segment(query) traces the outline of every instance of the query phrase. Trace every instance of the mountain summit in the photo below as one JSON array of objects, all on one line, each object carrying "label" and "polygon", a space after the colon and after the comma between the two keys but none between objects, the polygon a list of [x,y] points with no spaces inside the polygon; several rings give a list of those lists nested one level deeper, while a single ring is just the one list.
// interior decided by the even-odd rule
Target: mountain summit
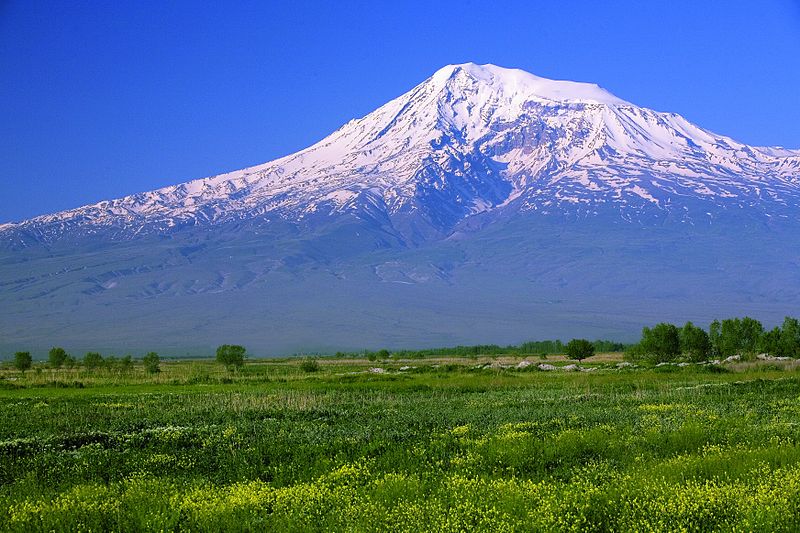
[{"label": "mountain summit", "polygon": [[769,217],[789,217],[786,208],[800,199],[800,151],[751,147],[699,128],[678,115],[636,107],[593,84],[548,80],[519,70],[469,63],[444,67],[415,88],[360,119],[351,121],[318,143],[295,154],[254,167],[0,227],[0,231],[18,245],[107,231],[119,239],[223,221],[261,218],[299,221],[311,215],[351,213],[388,218],[401,240],[415,243],[450,233],[458,223],[475,214],[493,210],[536,210],[550,215],[585,216],[613,210],[626,220],[641,222],[670,216],[695,223],[707,223],[722,209],[750,207]]},{"label": "mountain summit", "polygon": [[[608,300],[619,304],[618,318],[603,317],[587,328],[598,333],[630,334],[644,318],[636,301],[655,298],[663,310],[705,321],[714,308],[741,315],[743,302],[753,302],[769,316],[784,314],[787,282],[799,287],[796,249],[800,187],[800,151],[748,146],[694,125],[679,115],[638,107],[593,84],[544,79],[520,70],[468,63],[444,67],[413,89],[302,151],[258,166],[15,223],[0,225],[3,301],[30,308],[28,315],[1,320],[0,333],[12,338],[29,331],[26,320],[40,320],[35,307],[43,302],[71,311],[75,320],[96,315],[103,305],[131,311],[130,325],[160,329],[140,315],[144,307],[159,314],[184,305],[188,311],[167,344],[180,347],[180,332],[207,323],[224,332],[236,332],[265,347],[393,345],[523,339],[536,333],[522,327],[519,311],[529,324],[554,311],[564,319],[550,318],[543,335],[557,335],[554,327],[599,311]],[[238,300],[245,309],[273,313],[265,320],[281,332],[269,342],[251,330],[254,320],[231,311],[222,317],[195,309],[195,303],[212,294],[217,308]],[[356,314],[351,325],[324,313],[347,305]],[[468,293],[481,302],[481,311],[464,311]],[[378,300],[395,302],[377,313]]]}]

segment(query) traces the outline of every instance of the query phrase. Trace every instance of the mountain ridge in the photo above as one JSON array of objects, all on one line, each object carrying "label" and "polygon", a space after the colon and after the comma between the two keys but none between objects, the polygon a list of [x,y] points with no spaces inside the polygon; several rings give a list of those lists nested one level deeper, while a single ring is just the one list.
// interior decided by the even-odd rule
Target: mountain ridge
[{"label": "mountain ridge", "polygon": [[[329,136],[303,150],[260,165],[0,226],[0,236],[13,230],[26,231],[33,242],[54,240],[71,231],[85,232],[117,226],[117,238],[133,238],[140,232],[165,232],[181,226],[265,216],[298,221],[314,211],[383,210],[389,215],[422,209],[441,237],[467,216],[507,205],[524,196],[523,208],[544,211],[610,202],[618,205],[626,218],[636,218],[635,212],[654,207],[664,211],[663,196],[671,194],[710,200],[737,198],[752,205],[771,198],[778,207],[783,198],[800,199],[800,150],[751,147],[697,127],[675,113],[662,113],[635,106],[592,84],[549,80],[519,70],[469,63],[445,66],[415,88],[359,119],[351,120]],[[649,170],[650,183],[641,168]],[[439,213],[453,211],[444,219]]]}]

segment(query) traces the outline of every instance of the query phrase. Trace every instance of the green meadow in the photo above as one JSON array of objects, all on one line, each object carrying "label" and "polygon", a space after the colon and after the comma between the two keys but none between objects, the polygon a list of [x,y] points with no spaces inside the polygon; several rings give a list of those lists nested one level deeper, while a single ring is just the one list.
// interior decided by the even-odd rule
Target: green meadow
[{"label": "green meadow", "polygon": [[314,364],[297,360],[251,361],[235,372],[210,361],[166,361],[158,374],[147,374],[138,362],[126,371],[71,369],[19,372],[10,368],[0,369],[0,528],[10,531],[781,531],[797,531],[800,523],[800,376],[795,361],[617,368],[617,356],[599,355],[582,362],[590,371],[538,370],[537,363],[568,364],[557,356],[517,369],[520,358],[455,358],[375,361],[321,358]]}]

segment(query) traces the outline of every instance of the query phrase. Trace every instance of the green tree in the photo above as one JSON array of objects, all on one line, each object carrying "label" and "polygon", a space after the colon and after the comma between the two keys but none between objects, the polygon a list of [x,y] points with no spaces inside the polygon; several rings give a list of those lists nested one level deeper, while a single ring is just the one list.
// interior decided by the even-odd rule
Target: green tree
[{"label": "green tree", "polygon": [[800,357],[800,321],[796,318],[786,316],[784,320],[780,333],[779,346],[780,355],[792,357]]},{"label": "green tree", "polygon": [[101,354],[94,352],[87,352],[83,359],[83,364],[86,369],[91,370],[102,367],[105,361]]},{"label": "green tree", "polygon": [[23,373],[31,368],[32,364],[32,358],[30,352],[16,352],[14,360],[14,367]]},{"label": "green tree", "polygon": [[595,352],[593,343],[585,339],[572,339],[567,344],[565,348],[566,353],[569,358],[581,361],[586,358],[593,356]]},{"label": "green tree", "polygon": [[241,368],[244,364],[244,360],[246,356],[246,351],[245,347],[238,345],[222,345],[217,348],[216,355],[216,360],[224,365],[230,371]]},{"label": "green tree", "polygon": [[740,332],[739,330],[740,347],[743,353],[750,354],[754,354],[756,353],[759,341],[764,332],[763,326],[761,322],[755,319],[746,316],[740,320]]},{"label": "green tree", "polygon": [[54,347],[50,349],[48,355],[48,359],[49,365],[53,368],[60,368],[66,362],[68,355],[64,349],[60,347]]},{"label": "green tree", "polygon": [[622,343],[606,340],[597,340],[593,342],[593,344],[596,353],[611,352],[621,352],[625,350],[627,346]]},{"label": "green tree", "polygon": [[390,356],[390,352],[386,349],[381,349],[376,353],[376,357],[379,359],[384,360],[389,358]]},{"label": "green tree", "polygon": [[778,326],[769,331],[765,331],[761,336],[759,340],[758,347],[759,352],[777,356],[784,355],[781,344],[782,331]]},{"label": "green tree", "polygon": [[741,348],[742,344],[741,335],[741,321],[737,318],[732,319],[725,319],[721,321],[719,340],[719,353],[722,357],[726,357],[741,354]]},{"label": "green tree", "polygon": [[721,321],[716,320],[711,324],[709,334],[713,355],[720,357],[727,357],[735,355],[750,355],[755,354],[763,340],[764,331],[763,326],[759,321],[749,317],[745,317],[741,319],[737,318],[726,319]]},{"label": "green tree", "polygon": [[720,321],[715,319],[716,320],[712,321],[709,327],[709,340],[711,344],[711,354],[716,357],[722,357],[721,348],[721,325]]},{"label": "green tree", "polygon": [[142,361],[146,372],[152,374],[160,372],[160,358],[158,354],[154,352],[149,352],[143,357]]},{"label": "green tree", "polygon": [[703,361],[707,360],[711,350],[711,345],[708,334],[701,328],[688,321],[679,332],[680,346],[681,352],[685,355],[692,361]]},{"label": "green tree", "polygon": [[762,324],[757,320],[748,317],[740,318],[725,319],[721,323],[714,321],[719,325],[717,330],[712,332],[711,339],[714,346],[714,352],[721,357],[726,357],[739,354],[744,355],[751,355],[755,353],[764,332]]},{"label": "green tree", "polygon": [[640,343],[636,343],[628,346],[625,348],[623,356],[624,360],[631,362],[637,362],[646,359],[647,355],[644,351]]},{"label": "green tree", "polygon": [[680,336],[678,328],[675,325],[667,323],[660,323],[651,328],[644,327],[642,333],[642,338],[640,342],[640,346],[643,353],[647,355],[652,361],[657,363],[673,361],[681,353],[680,344]]}]

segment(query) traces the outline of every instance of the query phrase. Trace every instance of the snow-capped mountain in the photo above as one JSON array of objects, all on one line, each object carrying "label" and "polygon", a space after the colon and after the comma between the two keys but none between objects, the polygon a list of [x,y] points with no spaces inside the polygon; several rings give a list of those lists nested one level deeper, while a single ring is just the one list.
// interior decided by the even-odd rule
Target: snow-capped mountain
[{"label": "snow-capped mountain", "polygon": [[1,235],[20,244],[111,230],[116,238],[235,220],[282,220],[298,222],[308,218],[346,213],[385,220],[403,241],[417,242],[448,235],[460,221],[478,213],[500,210],[529,211],[575,217],[614,212],[625,220],[643,223],[668,217],[692,223],[712,222],[718,210],[749,208],[766,217],[790,217],[800,198],[800,151],[751,147],[697,127],[680,116],[637,107],[592,84],[547,80],[522,71],[469,63],[444,67],[418,86],[362,118],[351,121],[315,145],[294,154],[258,166],[0,227]]},{"label": "snow-capped mountain", "polygon": [[534,338],[607,337],[634,341],[642,326],[663,320],[705,323],[713,319],[750,314],[770,324],[796,314],[800,293],[800,150],[748,146],[694,125],[680,116],[637,107],[592,84],[548,80],[520,71],[488,65],[463,64],[444,67],[417,87],[300,152],[255,167],[0,226],[0,348],[44,350],[55,344],[75,350],[148,350],[195,355],[224,342],[244,344],[257,354],[313,349],[347,349],[517,342]]}]

